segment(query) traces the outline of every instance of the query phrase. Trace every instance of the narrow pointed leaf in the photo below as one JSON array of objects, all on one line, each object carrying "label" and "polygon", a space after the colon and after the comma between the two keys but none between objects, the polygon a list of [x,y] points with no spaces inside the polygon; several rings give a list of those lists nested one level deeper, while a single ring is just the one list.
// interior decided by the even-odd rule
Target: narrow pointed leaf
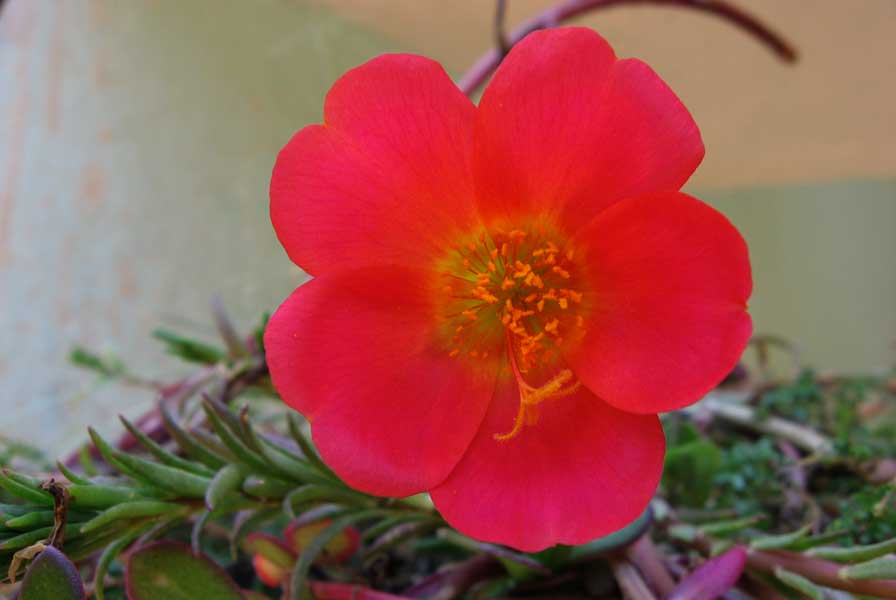
[{"label": "narrow pointed leaf", "polygon": [[276,500],[281,500],[295,489],[295,485],[291,483],[273,477],[252,475],[245,480],[242,487],[243,491],[256,498]]},{"label": "narrow pointed leaf", "polygon": [[231,411],[225,404],[206,393],[202,393],[203,404],[203,408],[211,409],[227,427],[231,432],[239,438],[242,442],[246,443],[247,441],[244,436],[244,432],[243,423],[238,415]]},{"label": "narrow pointed leaf", "polygon": [[786,549],[792,547],[795,543],[804,539],[811,532],[811,525],[807,525],[791,533],[758,538],[751,542],[750,548],[757,550]]},{"label": "narrow pointed leaf", "polygon": [[196,442],[209,451],[223,458],[225,464],[236,462],[240,459],[223,444],[218,436],[206,430],[197,428],[191,431],[191,435]]},{"label": "narrow pointed leaf", "polygon": [[206,507],[210,510],[214,510],[225,496],[235,493],[239,489],[246,475],[246,471],[243,466],[236,464],[231,464],[223,467],[218,471],[212,479],[206,491],[205,498]]},{"label": "narrow pointed leaf", "polygon": [[159,494],[153,491],[121,486],[111,486],[95,484],[85,485],[76,484],[69,486],[70,500],[71,504],[80,508],[93,508],[102,509],[122,503],[136,500],[158,498]]},{"label": "narrow pointed leaf", "polygon": [[308,461],[292,453],[261,435],[256,434],[253,429],[248,429],[249,435],[254,437],[259,453],[276,469],[283,475],[291,479],[302,482],[311,482],[330,483],[337,480],[333,478],[329,471],[321,471],[316,464]]},{"label": "narrow pointed leaf", "polygon": [[262,457],[249,448],[239,436],[225,422],[214,408],[207,398],[203,403],[203,408],[210,423],[215,432],[227,448],[241,461],[254,470],[264,473],[272,473],[272,468],[266,463]]},{"label": "narrow pointed leaf", "polygon": [[774,575],[780,582],[793,589],[812,600],[824,600],[824,594],[822,590],[810,580],[800,575],[779,567],[774,570]]},{"label": "narrow pointed leaf", "polygon": [[41,511],[46,509],[46,507],[42,505],[40,506],[13,504],[0,503],[0,525],[7,519],[18,517],[37,511]]},{"label": "narrow pointed leaf", "polygon": [[[53,530],[53,527],[44,527],[10,537],[0,541],[0,551],[15,551],[45,540],[49,537]],[[80,535],[80,525],[67,525],[64,529],[64,536],[66,540],[70,540],[74,539]]]},{"label": "narrow pointed leaf", "polygon": [[896,557],[892,556],[885,556],[841,568],[839,572],[839,576],[844,579],[896,579]]},{"label": "narrow pointed leaf", "polygon": [[60,473],[71,483],[75,484],[90,485],[90,480],[79,475],[67,467],[64,463],[57,461],[56,466]]},{"label": "narrow pointed leaf", "polygon": [[851,532],[847,530],[839,530],[824,533],[802,539],[793,543],[788,549],[798,551],[807,550],[818,547],[851,535]]},{"label": "narrow pointed leaf", "polygon": [[92,428],[88,428],[88,432],[102,455],[112,465],[131,476],[147,484],[168,490],[182,497],[203,498],[210,482],[209,478],[200,476],[190,472],[142,459],[115,449],[110,445]]},{"label": "narrow pointed leaf", "polygon": [[[54,524],[56,515],[52,510],[38,510],[16,517],[8,519],[5,523],[5,526],[11,529],[28,530],[43,526],[49,526]],[[67,511],[67,518],[68,522],[73,523],[87,520],[95,515],[95,513],[86,513],[79,511]]]},{"label": "narrow pointed leaf", "polygon": [[89,444],[82,444],[78,452],[78,461],[83,472],[89,477],[97,476],[98,472],[90,448]]},{"label": "narrow pointed leaf", "polygon": [[237,333],[220,297],[221,296],[214,295],[211,303],[213,320],[220,336],[227,347],[229,355],[234,358],[242,357],[248,355],[248,350],[243,342]]},{"label": "narrow pointed leaf", "polygon": [[178,456],[167,450],[141,430],[135,426],[122,416],[118,415],[120,420],[124,426],[139,443],[162,463],[173,467],[199,475],[207,477],[210,477],[215,473],[203,464],[188,460]]},{"label": "narrow pointed leaf", "polygon": [[188,362],[194,362],[204,364],[214,364],[226,360],[226,354],[216,347],[194,339],[186,338],[173,332],[163,329],[157,329],[151,334],[165,344],[167,352]]},{"label": "narrow pointed leaf", "polygon": [[808,555],[836,562],[857,562],[870,560],[896,551],[896,538],[877,543],[863,546],[843,547],[819,547],[813,548],[807,551]]},{"label": "narrow pointed leaf", "polygon": [[305,435],[301,432],[301,424],[300,417],[294,413],[290,412],[287,416],[288,425],[291,436],[303,452],[305,459],[314,464],[323,472],[334,477],[336,476],[323,461]]},{"label": "narrow pointed leaf", "polygon": [[0,488],[4,489],[10,494],[16,497],[36,504],[40,504],[53,507],[54,503],[52,496],[48,493],[36,487],[31,487],[18,482],[11,477],[12,472],[4,469],[0,473]]},{"label": "narrow pointed leaf", "polygon": [[165,404],[163,402],[160,406],[160,411],[164,427],[184,452],[202,462],[207,466],[213,469],[218,469],[227,464],[227,460],[223,457],[211,451],[193,439],[190,434],[182,428],[180,426]]},{"label": "narrow pointed leaf", "polygon": [[84,533],[89,533],[114,521],[165,515],[172,515],[184,512],[187,508],[178,504],[160,501],[147,500],[122,503],[109,508],[81,526],[80,531]]},{"label": "narrow pointed leaf", "polygon": [[707,535],[722,536],[727,535],[741,531],[759,523],[764,519],[764,515],[752,515],[750,516],[738,519],[727,520],[704,524],[699,527],[700,531]]},{"label": "narrow pointed leaf", "polygon": [[284,512],[291,517],[295,518],[299,509],[308,504],[317,501],[324,501],[328,503],[338,503],[342,500],[355,499],[347,495],[342,495],[339,490],[328,487],[312,484],[307,484],[297,488],[291,492],[285,497],[283,502]]}]

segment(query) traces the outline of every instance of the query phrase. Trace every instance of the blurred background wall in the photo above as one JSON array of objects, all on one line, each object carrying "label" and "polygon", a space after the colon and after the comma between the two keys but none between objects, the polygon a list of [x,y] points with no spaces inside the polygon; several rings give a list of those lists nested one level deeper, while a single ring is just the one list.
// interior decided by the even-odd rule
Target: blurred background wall
[{"label": "blurred background wall", "polygon": [[[267,217],[267,185],[275,154],[295,130],[320,118],[324,93],[344,70],[384,51],[409,51],[431,55],[457,76],[492,42],[492,2],[483,0],[5,0],[0,21],[0,433],[57,452],[74,445],[88,422],[113,432],[114,413],[139,414],[152,399],[148,393],[94,386],[94,378],[66,365],[70,346],[80,344],[117,354],[135,370],[155,377],[178,375],[182,367],[163,357],[148,335],[158,324],[209,336],[208,298],[218,291],[240,324],[248,328],[304,279],[278,247]],[[802,54],[797,66],[784,65],[742,33],[707,16],[674,8],[623,7],[596,13],[579,22],[597,28],[623,56],[643,57],[661,74],[691,109],[704,135],[708,157],[687,189],[728,213],[750,242],[756,285],[751,307],[759,331],[780,334],[800,342],[808,362],[822,369],[873,370],[896,364],[896,47],[896,4],[890,0],[835,1],[743,0],[744,5],[792,39]],[[511,26],[552,3],[548,0],[512,0],[508,16]]]}]

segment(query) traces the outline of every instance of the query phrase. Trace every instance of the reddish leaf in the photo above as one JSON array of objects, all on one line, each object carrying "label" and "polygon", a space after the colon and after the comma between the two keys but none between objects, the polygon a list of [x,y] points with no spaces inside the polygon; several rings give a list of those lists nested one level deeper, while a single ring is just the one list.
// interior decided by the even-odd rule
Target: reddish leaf
[{"label": "reddish leaf", "polygon": [[47,546],[31,563],[25,575],[22,585],[20,595],[21,600],[46,600],[51,598],[55,600],[82,600],[86,599],[85,589],[77,569],[71,561],[61,552],[52,546]]},{"label": "reddish leaf", "polygon": [[315,600],[410,600],[406,597],[380,592],[358,585],[341,583],[321,582],[310,582],[312,595]]},{"label": "reddish leaf", "polygon": [[667,600],[715,600],[731,589],[740,577],[743,571],[747,557],[745,549],[740,546],[735,546],[723,554],[707,561],[684,579],[680,583],[669,596]]},{"label": "reddish leaf", "polygon": [[276,566],[286,569],[290,569],[294,564],[296,560],[296,556],[287,544],[272,535],[258,532],[254,532],[247,535],[241,544],[242,549],[249,555],[259,555],[265,558],[269,562]]},{"label": "reddish leaf", "polygon": [[278,564],[261,554],[255,554],[252,559],[252,563],[258,578],[266,585],[272,587],[280,587],[288,577],[291,569]]},{"label": "reddish leaf", "polygon": [[[346,560],[355,553],[359,546],[360,538],[358,531],[352,527],[348,527],[327,544],[315,562],[322,564],[332,564],[342,562]],[[326,520],[304,526],[294,522],[288,526],[285,532],[285,537],[290,548],[298,555],[325,529],[330,526],[330,521]]]}]

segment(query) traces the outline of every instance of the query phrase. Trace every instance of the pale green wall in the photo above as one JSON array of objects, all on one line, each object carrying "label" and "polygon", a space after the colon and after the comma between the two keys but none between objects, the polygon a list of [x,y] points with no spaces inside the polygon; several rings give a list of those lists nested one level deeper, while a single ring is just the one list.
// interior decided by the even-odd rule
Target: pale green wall
[{"label": "pale green wall", "polygon": [[723,211],[741,230],[749,245],[754,272],[754,291],[750,306],[759,332],[782,334],[799,343],[806,361],[823,369],[854,370],[896,367],[896,180],[752,188],[729,191],[696,192]]}]

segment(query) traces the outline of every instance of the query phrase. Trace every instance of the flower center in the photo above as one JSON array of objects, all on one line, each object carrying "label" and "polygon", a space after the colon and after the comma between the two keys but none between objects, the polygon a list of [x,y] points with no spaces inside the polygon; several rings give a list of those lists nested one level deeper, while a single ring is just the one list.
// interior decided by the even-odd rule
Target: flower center
[{"label": "flower center", "polygon": [[556,369],[553,375],[535,386],[527,379],[534,370],[536,379],[544,379],[543,373],[561,361],[561,347],[580,335],[584,326],[582,280],[574,248],[552,228],[542,224],[533,224],[523,228],[505,229],[497,227],[483,232],[453,247],[439,265],[439,310],[450,355],[482,361],[505,352],[519,389],[521,407],[508,433],[495,435],[496,440],[506,440],[516,436],[526,424],[534,425],[538,418],[537,406],[546,400],[569,395],[580,386],[569,369]]}]

